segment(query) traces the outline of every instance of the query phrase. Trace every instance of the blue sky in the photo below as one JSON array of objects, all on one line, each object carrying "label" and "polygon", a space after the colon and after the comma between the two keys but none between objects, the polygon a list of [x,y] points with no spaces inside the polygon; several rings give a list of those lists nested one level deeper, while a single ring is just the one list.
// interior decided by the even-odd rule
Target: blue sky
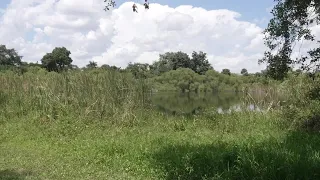
[{"label": "blue sky", "polygon": [[1,0],[0,3],[0,8],[2,8],[2,9],[6,8],[7,4],[9,4],[11,0]]},{"label": "blue sky", "polygon": [[[256,20],[261,20],[265,19],[263,23],[259,23],[257,24],[263,27],[266,26],[267,22],[266,20],[270,19],[270,15],[267,11],[268,8],[273,7],[273,0],[149,0],[150,3],[158,3],[164,5],[168,5],[171,7],[176,7],[180,5],[191,5],[196,7],[200,7],[204,8],[208,10],[213,9],[226,9],[230,10],[235,11],[241,14],[240,20],[243,20],[253,22]],[[0,8],[5,9],[8,4],[9,4],[11,0],[0,0]],[[127,0],[117,0],[117,4],[119,5]],[[142,0],[136,0],[137,3],[141,3],[145,1]]]},{"label": "blue sky", "polygon": [[[271,17],[270,13],[268,13],[267,9],[270,9],[274,4],[274,0],[149,0],[150,3],[158,3],[164,5],[168,5],[171,7],[176,7],[180,5],[191,5],[196,7],[200,7],[204,8],[208,10],[215,9],[226,9],[230,10],[235,11],[241,14],[241,16],[240,20],[243,20],[252,22],[255,20],[270,19]],[[263,27],[267,25],[267,21],[263,22],[265,23],[259,24],[259,25]],[[120,4],[127,1],[125,0],[118,0],[119,4]],[[136,2],[140,3],[144,2],[144,0],[136,0]]]}]

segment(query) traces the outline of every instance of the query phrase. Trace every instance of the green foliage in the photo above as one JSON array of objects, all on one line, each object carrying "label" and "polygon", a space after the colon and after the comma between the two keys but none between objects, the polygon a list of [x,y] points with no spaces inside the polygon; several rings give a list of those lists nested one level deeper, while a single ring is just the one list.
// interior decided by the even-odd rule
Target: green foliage
[{"label": "green foliage", "polygon": [[139,78],[144,79],[148,78],[152,76],[151,72],[151,68],[149,64],[135,63],[134,64],[130,63],[129,64],[126,69],[128,71],[132,73],[134,77],[139,79],[141,79]]},{"label": "green foliage", "polygon": [[167,72],[171,70],[176,70],[179,68],[190,68],[192,64],[191,63],[190,57],[185,53],[180,51],[178,52],[168,52],[164,54],[160,54],[159,61],[154,63],[153,65],[155,70],[155,73],[159,75],[160,74]]},{"label": "green foliage", "polygon": [[241,91],[242,88],[247,87],[252,87],[256,84],[268,84],[264,77],[245,76],[233,75],[228,75],[220,73],[214,70],[208,70],[204,75],[200,75],[196,73],[190,69],[186,68],[182,68],[177,70],[173,70],[151,79],[151,84],[153,84],[153,88],[159,91],[171,91],[190,92],[188,91],[198,92],[202,91],[207,92],[213,92],[229,90],[234,91]]},{"label": "green foliage", "polygon": [[[82,71],[73,70],[60,73],[50,72],[35,66],[20,76],[10,71],[0,74],[0,153],[0,179],[10,178],[41,179],[103,179],[107,177],[113,179],[257,179],[319,179],[320,160],[319,155],[320,142],[319,135],[288,130],[277,111],[259,112],[248,111],[219,114],[209,109],[201,115],[197,114],[189,117],[178,113],[175,117],[152,109],[144,97],[150,89],[146,80],[135,78],[130,72],[99,68],[89,69]],[[200,75],[187,68],[178,68],[151,79],[157,83],[185,91],[206,88],[209,84],[219,89],[239,85],[261,83],[263,77],[230,75],[225,75],[213,70],[207,71],[204,75]],[[281,84],[283,95],[287,95],[290,104],[295,104],[296,112],[309,114],[311,118],[300,126],[315,131],[318,126],[318,117],[313,115],[320,112],[319,93],[319,80],[314,81],[303,74],[297,75],[293,73]],[[170,103],[166,108],[179,111],[174,98],[161,99]],[[209,99],[206,95],[193,100],[190,111],[201,111],[196,108],[198,99]],[[232,97],[225,95],[229,101],[234,101]],[[270,82],[277,85],[277,81]],[[182,104],[189,105],[182,100]]]},{"label": "green foliage", "polygon": [[22,62],[21,61],[22,56],[19,56],[15,49],[7,49],[5,45],[0,45],[0,66],[16,66],[14,67],[20,66]]},{"label": "green foliage", "polygon": [[[136,122],[133,126],[127,127],[113,125],[111,121],[88,120],[72,118],[72,111],[54,121],[43,118],[36,114],[20,117],[14,116],[1,123],[0,130],[1,145],[0,150],[0,179],[10,178],[31,179],[104,179],[108,178],[113,179],[247,179],[319,179],[319,156],[320,140],[318,135],[290,131],[282,129],[278,126],[280,120],[275,113],[237,113],[222,115],[216,115],[209,118],[201,116],[189,120],[182,117],[169,117],[156,112],[144,109],[143,111],[135,111]],[[109,117],[116,122],[118,117]]]},{"label": "green foliage", "polygon": [[178,90],[182,92],[197,91],[199,90],[200,83],[204,80],[202,76],[200,76],[190,69],[186,68],[178,68],[180,69],[170,71],[165,73],[162,75],[154,78],[155,85],[156,89],[162,89],[161,86],[166,86],[173,90]]},{"label": "green foliage", "polygon": [[19,56],[15,49],[7,49],[5,45],[0,45],[0,72],[3,71],[12,71],[18,74],[21,74],[25,72],[26,70],[24,66],[22,60],[21,62],[22,56]]},{"label": "green foliage", "polygon": [[320,3],[316,0],[275,0],[278,1],[272,11],[273,17],[270,21],[265,31],[266,35],[266,44],[270,50],[265,53],[265,57],[259,63],[266,62],[268,66],[268,73],[272,78],[283,80],[286,76],[290,69],[291,65],[298,64],[305,70],[316,70],[320,68],[319,60],[320,48],[311,49],[306,56],[299,57],[296,61],[291,59],[291,54],[296,43],[301,40],[308,41],[315,41],[315,37],[311,34],[310,27],[320,23]]},{"label": "green foliage", "polygon": [[319,95],[320,89],[320,78],[318,74],[314,79],[310,78],[307,74],[298,74],[290,73],[288,79],[282,83],[283,89],[282,93],[286,96],[287,101],[283,107],[283,114],[288,123],[294,127],[300,129],[304,129],[308,131],[313,131],[320,132],[320,93]]},{"label": "green foliage", "polygon": [[112,66],[105,64],[104,63],[101,67],[101,69],[108,70],[119,70],[121,69],[115,66]]},{"label": "green foliage", "polygon": [[244,68],[241,70],[241,74],[245,76],[248,76],[249,74],[247,69]]},{"label": "green foliage", "polygon": [[71,66],[72,61],[73,61],[70,56],[71,52],[64,47],[57,47],[51,52],[53,53],[47,53],[41,60],[43,67],[45,67],[48,71],[52,71],[59,72],[69,69]]},{"label": "green foliage", "polygon": [[192,54],[191,65],[191,69],[195,72],[202,75],[206,73],[208,70],[212,70],[213,69],[210,64],[208,60],[207,59],[207,54],[201,51],[198,53],[194,51]]},{"label": "green foliage", "polygon": [[[191,59],[186,53],[180,52],[169,52],[160,55],[159,60],[153,63],[152,65],[139,63],[130,63],[125,69],[121,69],[115,66],[110,66],[105,64],[100,67],[98,67],[96,62],[91,61],[80,71],[99,72],[90,70],[96,69],[110,71],[116,71],[119,73],[123,73],[130,72],[136,80],[142,80],[147,84],[153,86],[153,90],[158,91],[175,91],[186,92],[193,91],[197,92],[204,91],[221,91],[225,90],[240,91],[242,88],[254,83],[261,82],[267,83],[263,77],[252,77],[247,74],[248,78],[244,78],[236,75],[231,75],[230,70],[226,69],[223,70],[222,74],[215,72],[207,59],[207,54],[201,51],[197,52],[193,51]],[[81,69],[75,65],[72,65],[72,59],[69,57],[71,53],[66,48],[62,47],[63,48],[55,48],[51,53],[47,53],[41,60],[42,64],[22,62],[21,67],[0,67],[0,69],[13,71],[18,74],[22,74],[29,71],[34,72],[40,71],[41,68],[45,68],[47,71],[64,72],[67,70],[78,71]]]},{"label": "green foliage", "polygon": [[192,54],[192,58],[190,58],[187,54],[180,51],[178,52],[169,52],[160,55],[159,61],[155,62],[152,66],[154,70],[155,74],[159,75],[165,72],[167,72],[171,70],[176,70],[180,68],[188,68],[199,74],[205,74],[205,72],[211,69],[213,69],[212,68],[209,62],[208,62],[206,53],[205,53],[201,51],[199,53],[194,51]]},{"label": "green foliage", "polygon": [[221,73],[227,75],[231,76],[229,75],[231,75],[231,71],[228,69],[223,69]]},{"label": "green foliage", "polygon": [[131,74],[114,71],[108,71],[97,69],[86,71],[68,71],[63,73],[49,72],[40,69],[34,70],[19,76],[12,73],[0,73],[0,93],[3,97],[3,106],[0,110],[0,114],[9,118],[15,115],[22,116],[31,113],[40,114],[41,118],[55,119],[66,116],[72,112],[72,117],[76,119],[80,118],[107,119],[118,115],[119,121],[132,120],[132,110],[143,102],[142,96],[148,89],[145,84],[132,78]]},{"label": "green foliage", "polygon": [[97,68],[97,66],[98,66],[96,62],[92,61],[89,61],[89,64],[86,65],[86,68],[90,68],[88,69],[93,68]]}]

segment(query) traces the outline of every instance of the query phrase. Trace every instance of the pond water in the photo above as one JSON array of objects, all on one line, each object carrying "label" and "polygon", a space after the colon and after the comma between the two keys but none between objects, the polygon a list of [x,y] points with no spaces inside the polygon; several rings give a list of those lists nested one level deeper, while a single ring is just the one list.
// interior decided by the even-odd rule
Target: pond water
[{"label": "pond water", "polygon": [[242,93],[226,92],[221,93],[199,93],[201,94],[193,93],[156,93],[151,95],[151,102],[156,109],[162,112],[174,115],[189,115],[200,114],[206,110],[210,109],[215,111],[218,113],[229,113],[233,111],[240,111],[245,109],[251,111],[261,111],[265,109],[270,104],[271,100],[264,94],[258,93],[247,96]]}]

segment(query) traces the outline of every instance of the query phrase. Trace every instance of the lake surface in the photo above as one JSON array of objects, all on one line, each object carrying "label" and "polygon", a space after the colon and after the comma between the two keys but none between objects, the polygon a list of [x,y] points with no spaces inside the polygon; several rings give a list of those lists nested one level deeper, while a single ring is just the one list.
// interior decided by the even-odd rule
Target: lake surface
[{"label": "lake surface", "polygon": [[162,112],[174,115],[191,115],[200,114],[206,110],[212,110],[218,113],[229,113],[233,111],[240,111],[245,109],[252,111],[260,111],[266,108],[267,105],[270,104],[271,100],[263,94],[253,94],[248,97],[242,93],[226,92],[221,93],[199,93],[201,94],[193,93],[156,93],[151,95],[151,102],[156,109]]}]

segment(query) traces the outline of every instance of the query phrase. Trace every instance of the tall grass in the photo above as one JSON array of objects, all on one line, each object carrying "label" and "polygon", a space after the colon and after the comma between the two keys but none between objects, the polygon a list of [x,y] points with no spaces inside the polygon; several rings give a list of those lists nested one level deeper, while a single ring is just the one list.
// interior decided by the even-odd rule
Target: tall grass
[{"label": "tall grass", "polygon": [[296,129],[297,128],[306,130],[310,131],[320,132],[320,78],[319,74],[313,79],[306,74],[302,74],[298,75],[290,74],[289,78],[282,83],[279,89],[281,93],[285,97],[286,101],[282,108],[283,119],[287,122],[289,126]]},{"label": "tall grass", "polygon": [[147,91],[147,87],[143,81],[135,80],[129,73],[122,73],[115,71],[109,71],[97,70],[84,72],[80,71],[71,71],[60,74],[53,72],[26,73],[20,76],[13,73],[0,73],[0,105],[1,116],[7,118],[19,116],[20,117],[33,113],[50,119],[57,119],[60,117],[71,116],[76,119],[86,119],[111,120],[117,119],[117,122],[134,118],[134,110],[138,107],[143,106],[144,101],[143,94]]},{"label": "tall grass", "polygon": [[[219,114],[212,111],[188,117],[184,116],[173,116],[146,108],[145,93],[149,90],[149,86],[143,81],[136,80],[129,74],[112,71],[91,70],[93,71],[73,71],[60,74],[41,71],[34,73],[26,73],[21,76],[8,73],[0,74],[0,179],[165,179],[169,180],[178,179],[319,179],[320,159],[319,151],[320,147],[320,141],[319,134],[294,131],[288,128],[277,111],[269,111],[265,113],[254,111],[244,111]],[[255,103],[262,104],[270,97],[277,101],[276,88],[272,88]],[[283,84],[283,93],[295,92],[289,89],[290,84]],[[243,102],[251,103],[252,99],[247,95]],[[119,124],[122,126],[110,126],[110,124]],[[303,100],[288,99],[299,102]]]}]

